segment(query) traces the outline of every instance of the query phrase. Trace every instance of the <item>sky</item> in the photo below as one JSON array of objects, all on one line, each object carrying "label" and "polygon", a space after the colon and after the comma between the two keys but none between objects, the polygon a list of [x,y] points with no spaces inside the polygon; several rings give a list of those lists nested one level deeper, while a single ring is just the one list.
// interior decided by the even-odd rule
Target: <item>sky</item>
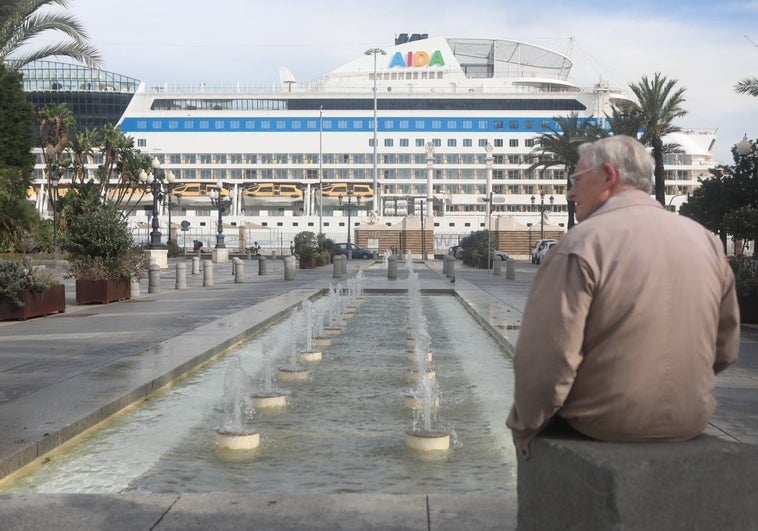
[{"label": "sky", "polygon": [[517,40],[567,53],[574,63],[570,78],[580,86],[590,87],[601,79],[631,95],[628,85],[660,72],[686,89],[684,106],[689,114],[675,123],[684,129],[719,130],[714,152],[717,162],[732,163],[731,149],[746,133],[749,139],[758,139],[758,98],[735,94],[733,87],[741,78],[758,77],[758,0],[623,0],[542,0],[538,2],[503,0],[386,0],[379,2],[340,0],[69,0],[69,10],[84,26],[93,44],[103,55],[103,69],[152,83],[240,83],[262,85],[279,83],[279,66],[286,66],[300,83],[310,81],[356,58],[370,47],[393,47],[395,34],[427,33],[431,36]]}]

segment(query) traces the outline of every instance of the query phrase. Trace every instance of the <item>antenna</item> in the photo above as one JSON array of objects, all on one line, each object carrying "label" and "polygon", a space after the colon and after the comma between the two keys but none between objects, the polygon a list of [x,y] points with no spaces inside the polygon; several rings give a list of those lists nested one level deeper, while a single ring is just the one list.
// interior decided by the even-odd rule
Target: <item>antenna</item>
[{"label": "antenna", "polygon": [[748,35],[744,35],[745,38],[751,43],[755,46],[758,47],[758,43],[757,43],[751,39]]}]

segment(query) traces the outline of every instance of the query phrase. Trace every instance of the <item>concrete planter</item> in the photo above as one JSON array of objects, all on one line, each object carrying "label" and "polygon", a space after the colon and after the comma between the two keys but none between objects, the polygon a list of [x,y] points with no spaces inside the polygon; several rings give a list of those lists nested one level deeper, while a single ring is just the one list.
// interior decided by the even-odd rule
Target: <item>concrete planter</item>
[{"label": "concrete planter", "polygon": [[76,279],[76,300],[77,304],[91,304],[95,303],[104,304],[130,298],[131,286],[131,280],[128,278],[120,278],[116,279],[106,279],[98,280]]},{"label": "concrete planter", "polygon": [[11,301],[0,300],[0,320],[23,320],[34,317],[57,313],[65,312],[65,287],[62,285],[57,285],[49,288],[41,292],[32,292],[28,290],[21,290],[19,293],[19,299],[24,303],[23,306],[17,306]]}]

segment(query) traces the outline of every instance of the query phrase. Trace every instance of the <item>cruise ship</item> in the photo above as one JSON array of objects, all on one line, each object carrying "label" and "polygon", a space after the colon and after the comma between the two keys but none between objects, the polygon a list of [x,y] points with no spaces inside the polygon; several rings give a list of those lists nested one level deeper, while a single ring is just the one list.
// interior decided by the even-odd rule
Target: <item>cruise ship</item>
[{"label": "cruise ship", "polygon": [[[217,213],[207,191],[220,188],[232,203],[224,215],[224,230],[233,233],[235,226],[254,226],[268,232],[268,241],[288,242],[299,231],[322,232],[336,241],[347,240],[347,231],[366,223],[393,225],[409,215],[422,216],[434,227],[435,249],[444,249],[472,231],[489,228],[493,218],[509,217],[509,223],[533,229],[566,227],[566,173],[559,167],[530,171],[536,137],[557,129],[555,118],[575,113],[582,119],[604,120],[613,105],[622,106],[632,101],[621,91],[601,81],[587,88],[571,80],[572,61],[567,55],[540,46],[509,40],[430,37],[425,34],[400,34],[392,47],[359,51],[356,59],[315,80],[302,82],[286,68],[281,68],[278,82],[271,87],[155,84],[139,83],[118,124],[142,152],[160,161],[162,169],[177,178],[170,197],[172,225],[181,221],[211,247]],[[667,203],[675,208],[714,164],[710,151],[716,131],[689,131],[669,140],[680,144],[682,151],[667,157]],[[146,226],[152,207],[140,204],[131,213],[135,228]],[[160,216],[166,234],[166,208]]]}]

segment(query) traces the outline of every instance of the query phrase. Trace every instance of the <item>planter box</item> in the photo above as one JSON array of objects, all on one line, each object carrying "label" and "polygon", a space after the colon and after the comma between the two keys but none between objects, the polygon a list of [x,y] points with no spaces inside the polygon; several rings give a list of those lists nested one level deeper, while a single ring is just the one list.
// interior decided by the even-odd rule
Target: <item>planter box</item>
[{"label": "planter box", "polygon": [[65,312],[65,287],[62,285],[57,285],[40,292],[31,292],[27,290],[23,290],[19,292],[19,297],[23,302],[25,306],[19,307],[8,301],[0,301],[0,320],[23,320],[34,317]]},{"label": "planter box", "polygon": [[320,260],[318,256],[307,258],[300,258],[299,265],[300,269],[314,269],[320,265]]},{"label": "planter box", "polygon": [[112,302],[130,298],[131,288],[131,282],[129,278],[95,280],[79,279],[76,280],[76,300],[77,304],[91,304],[95,303],[106,304]]},{"label": "planter box", "polygon": [[738,301],[740,312],[740,319],[742,323],[758,323],[758,295],[742,296],[738,294]]}]

